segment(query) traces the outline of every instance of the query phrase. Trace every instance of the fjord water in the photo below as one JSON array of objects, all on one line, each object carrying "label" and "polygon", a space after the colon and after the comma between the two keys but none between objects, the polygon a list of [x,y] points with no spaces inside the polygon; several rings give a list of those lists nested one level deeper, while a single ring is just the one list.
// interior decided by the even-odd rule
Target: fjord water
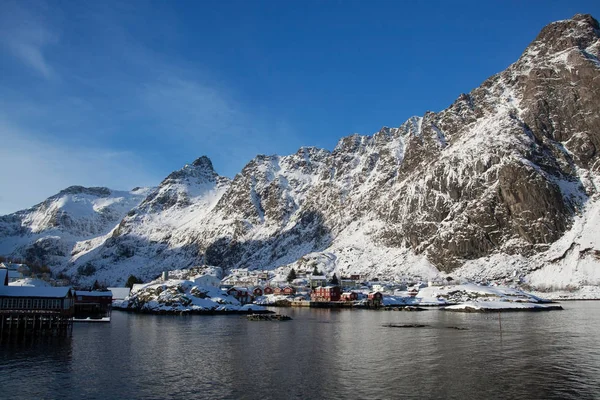
[{"label": "fjord water", "polygon": [[[408,398],[431,399],[600,399],[600,302],[563,302],[564,311],[533,313],[475,314],[452,313],[435,310],[416,312],[307,309],[277,309],[295,318],[285,322],[253,322],[239,316],[154,316],[114,312],[111,324],[78,324],[71,339],[43,339],[3,342],[0,348],[1,399],[262,399],[391,399]],[[387,324],[424,324],[423,328],[396,328]]]}]

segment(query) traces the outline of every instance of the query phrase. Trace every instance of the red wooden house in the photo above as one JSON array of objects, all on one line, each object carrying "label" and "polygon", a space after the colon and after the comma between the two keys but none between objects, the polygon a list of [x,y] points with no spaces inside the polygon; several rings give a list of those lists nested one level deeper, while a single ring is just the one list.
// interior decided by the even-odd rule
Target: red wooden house
[{"label": "red wooden house", "polygon": [[252,302],[253,301],[253,297],[251,293],[249,292],[247,288],[233,287],[227,291],[227,293],[235,298],[242,304],[247,304]]},{"label": "red wooden house", "polygon": [[253,290],[253,295],[256,297],[263,296],[263,289],[262,289],[259,287],[255,287]]},{"label": "red wooden house", "polygon": [[324,302],[333,301],[339,301],[341,294],[341,290],[339,286],[326,286],[322,287],[318,287],[313,290],[311,294],[311,301],[320,301]]},{"label": "red wooden house", "polygon": [[368,294],[368,301],[371,306],[378,306],[382,305],[383,297],[382,293],[378,292],[373,292]]},{"label": "red wooden house", "polygon": [[266,286],[263,291],[263,294],[266,295],[273,294],[274,292],[273,288],[269,286]]},{"label": "red wooden house", "polygon": [[296,294],[296,290],[295,288],[290,286],[287,286],[283,288],[283,294],[286,295],[292,295]]},{"label": "red wooden house", "polygon": [[341,294],[341,300],[344,301],[354,301],[358,300],[358,293],[354,292],[345,292]]}]

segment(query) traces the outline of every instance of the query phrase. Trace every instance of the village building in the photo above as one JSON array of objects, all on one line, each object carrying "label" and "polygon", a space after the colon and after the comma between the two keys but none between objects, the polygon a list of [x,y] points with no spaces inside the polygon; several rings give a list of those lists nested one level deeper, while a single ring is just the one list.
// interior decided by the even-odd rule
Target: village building
[{"label": "village building", "polygon": [[237,287],[233,287],[228,290],[227,289],[227,294],[232,296],[238,300],[242,305],[250,303],[253,301],[253,297],[249,290],[247,288]]},{"label": "village building", "polygon": [[368,294],[368,305],[372,307],[378,307],[382,305],[383,303],[383,296],[381,292],[372,292]]},{"label": "village building", "polygon": [[347,277],[342,277],[340,280],[340,286],[344,289],[350,289],[355,288],[358,286],[356,281]]},{"label": "village building", "polygon": [[354,292],[343,292],[340,297],[341,301],[354,301],[358,300],[358,293]]},{"label": "village building", "polygon": [[81,291],[77,290],[75,293],[74,318],[76,319],[88,319],[110,321],[112,306],[112,301],[113,295],[111,291]]},{"label": "village building", "polygon": [[246,269],[239,268],[237,269],[231,269],[230,271],[230,275],[235,276],[241,277],[245,277],[249,276],[249,271]]},{"label": "village building", "polygon": [[311,301],[319,302],[323,302],[340,301],[341,291],[339,286],[322,286],[314,289],[311,293]]},{"label": "village building", "polygon": [[72,326],[74,310],[74,294],[70,287],[42,287],[8,286],[8,270],[0,268],[0,335],[7,335],[16,334],[25,336],[38,333],[43,334],[53,334],[66,335],[72,333]]},{"label": "village building", "polygon": [[283,289],[283,294],[286,295],[292,295],[296,294],[296,289],[294,287],[290,286],[285,286]]},{"label": "village building", "polygon": [[258,297],[263,296],[263,289],[259,287],[255,287],[253,290],[253,295],[254,297]]},{"label": "village building", "polygon": [[207,274],[204,275],[196,276],[193,280],[196,285],[210,287],[220,287],[222,281],[220,279],[213,275]]},{"label": "village building", "polygon": [[123,300],[127,297],[129,296],[131,289],[126,287],[110,287],[106,289],[112,292],[112,300]]},{"label": "village building", "polygon": [[372,291],[375,292],[384,292],[388,291],[388,287],[386,285],[382,284],[373,284],[372,287]]},{"label": "village building", "polygon": [[291,283],[292,286],[299,288],[308,286],[308,280],[305,278],[295,278]]},{"label": "village building", "polygon": [[309,286],[312,289],[323,286],[327,286],[327,280],[326,276],[322,275],[310,275],[308,280]]},{"label": "village building", "polygon": [[270,286],[265,286],[263,290],[263,294],[266,295],[274,294],[274,289]]}]

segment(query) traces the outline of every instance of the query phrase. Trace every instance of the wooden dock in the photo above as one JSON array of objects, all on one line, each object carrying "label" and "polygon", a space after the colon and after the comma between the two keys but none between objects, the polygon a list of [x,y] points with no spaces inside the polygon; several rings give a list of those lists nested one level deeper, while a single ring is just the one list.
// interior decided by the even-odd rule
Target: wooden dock
[{"label": "wooden dock", "polygon": [[69,336],[72,334],[73,322],[72,314],[61,312],[32,311],[12,310],[0,310],[0,336]]}]

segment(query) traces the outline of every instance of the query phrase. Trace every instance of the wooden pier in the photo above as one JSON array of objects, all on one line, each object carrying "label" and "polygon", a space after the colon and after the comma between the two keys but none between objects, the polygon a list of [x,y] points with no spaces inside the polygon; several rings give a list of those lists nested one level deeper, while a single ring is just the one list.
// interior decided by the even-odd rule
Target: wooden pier
[{"label": "wooden pier", "polygon": [[72,313],[52,312],[31,312],[12,310],[0,310],[0,337],[11,336],[23,337],[32,336],[71,336],[73,327],[73,318]]}]

